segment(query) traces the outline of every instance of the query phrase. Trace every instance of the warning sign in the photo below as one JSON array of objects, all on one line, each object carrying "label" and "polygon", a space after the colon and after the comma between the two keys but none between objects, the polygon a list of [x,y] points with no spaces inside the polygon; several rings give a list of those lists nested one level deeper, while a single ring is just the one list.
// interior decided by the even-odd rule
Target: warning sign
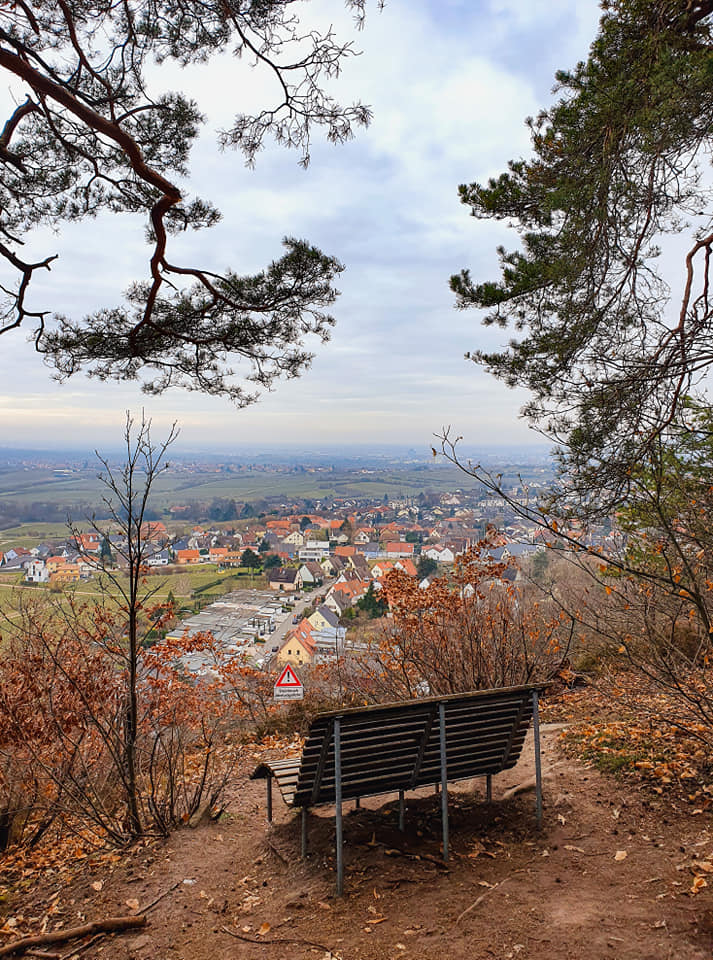
[{"label": "warning sign", "polygon": [[302,683],[297,675],[291,666],[287,665],[283,670],[274,686],[274,700],[279,701],[304,699],[304,688]]}]

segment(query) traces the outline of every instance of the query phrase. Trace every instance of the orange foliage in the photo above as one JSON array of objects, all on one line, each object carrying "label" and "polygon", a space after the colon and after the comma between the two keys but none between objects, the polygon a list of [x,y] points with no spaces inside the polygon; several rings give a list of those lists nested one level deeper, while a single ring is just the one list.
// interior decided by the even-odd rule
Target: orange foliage
[{"label": "orange foliage", "polygon": [[392,618],[355,669],[365,695],[373,699],[408,698],[426,694],[439,695],[546,680],[556,673],[567,654],[574,630],[574,621],[559,612],[552,613],[531,597],[526,585],[514,581],[514,569],[487,556],[488,542],[483,542],[457,558],[451,574],[434,580],[425,589],[396,569],[385,577],[384,587]]},{"label": "orange foliage", "polygon": [[[96,839],[123,842],[131,835],[127,826],[128,784],[125,761],[129,652],[124,636],[126,613],[109,603],[88,607],[72,604],[60,614],[43,603],[23,602],[20,619],[3,639],[4,651],[0,665],[0,849],[12,842],[36,843],[49,827],[93,832]],[[161,640],[139,652],[136,683],[138,714],[136,751],[141,832],[166,833],[173,825],[187,819],[206,800],[216,804],[236,755],[226,736],[244,720],[265,716],[272,706],[265,676],[219,649],[211,634]],[[141,611],[158,630],[171,611],[158,606]],[[186,668],[186,657],[199,655],[205,666],[199,678]]]}]

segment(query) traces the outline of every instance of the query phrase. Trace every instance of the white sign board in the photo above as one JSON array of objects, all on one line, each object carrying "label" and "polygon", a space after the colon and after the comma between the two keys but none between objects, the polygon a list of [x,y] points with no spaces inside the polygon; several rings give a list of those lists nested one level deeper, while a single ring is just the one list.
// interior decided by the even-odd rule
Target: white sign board
[{"label": "white sign board", "polygon": [[274,686],[274,701],[302,700],[304,696],[304,686],[291,666],[287,665],[280,675]]}]

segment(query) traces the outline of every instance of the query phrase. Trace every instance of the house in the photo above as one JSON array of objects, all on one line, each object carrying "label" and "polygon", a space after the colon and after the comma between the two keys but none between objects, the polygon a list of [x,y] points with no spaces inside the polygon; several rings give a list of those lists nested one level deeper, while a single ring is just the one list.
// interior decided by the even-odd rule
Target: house
[{"label": "house", "polygon": [[49,573],[45,561],[41,559],[34,559],[27,564],[25,576],[25,581],[32,583],[45,583],[49,581]]},{"label": "house", "polygon": [[330,629],[335,630],[339,625],[339,620],[336,614],[322,603],[308,619],[314,628],[318,631],[322,631]]},{"label": "house", "polygon": [[199,549],[186,549],[184,550],[178,550],[175,552],[176,558],[176,562],[180,565],[192,565],[202,563],[201,553]]},{"label": "house", "polygon": [[71,563],[67,561],[56,569],[49,577],[49,582],[52,586],[57,585],[61,586],[70,583],[78,582],[81,578],[80,566],[76,563]]},{"label": "house", "polygon": [[315,653],[315,647],[308,636],[290,633],[286,637],[276,655],[276,661],[280,666],[288,664],[295,666],[299,666],[310,665],[313,661]]},{"label": "house", "polygon": [[365,556],[360,553],[358,553],[348,559],[348,565],[357,575],[362,581],[369,581],[371,578],[371,571]]},{"label": "house", "polygon": [[397,561],[394,565],[396,569],[400,569],[409,576],[415,578],[417,575],[417,569],[412,559],[405,558]]},{"label": "house", "polygon": [[48,572],[50,576],[57,571],[57,570],[68,562],[68,557],[65,553],[50,556],[45,561]]},{"label": "house", "polygon": [[221,562],[221,566],[232,567],[241,567],[242,550],[233,550],[229,549]]},{"label": "house", "polygon": [[317,586],[323,583],[324,573],[321,566],[316,561],[309,561],[301,565],[298,571],[300,581],[303,586]]},{"label": "house", "polygon": [[529,557],[545,549],[542,544],[524,543],[517,543],[513,542],[508,544],[502,548],[502,560],[513,559],[519,559]]},{"label": "house", "polygon": [[147,566],[152,567],[167,566],[170,562],[170,555],[168,549],[163,549],[153,554],[146,559]]},{"label": "house", "polygon": [[33,556],[30,550],[22,547],[17,547],[4,552],[2,562],[4,566],[12,566],[18,568],[23,564],[31,560]]},{"label": "house", "polygon": [[378,561],[371,569],[372,577],[380,580],[390,571],[395,568],[395,562],[391,560],[382,561]]},{"label": "house", "polygon": [[346,544],[335,546],[334,555],[345,559],[353,557],[356,554],[357,550],[356,546],[344,543]]},{"label": "house", "polygon": [[269,580],[269,585],[270,589],[286,592],[295,592],[298,588],[298,570],[294,568],[277,567],[273,568],[266,572]]},{"label": "house", "polygon": [[169,537],[167,529],[164,523],[160,521],[148,521],[141,525],[141,537],[145,540],[160,543],[168,541]]},{"label": "house", "polygon": [[329,662],[333,660],[338,656],[344,653],[346,633],[346,628],[338,626],[337,627],[315,631],[311,638],[315,648],[315,652],[313,662],[316,665]]},{"label": "house", "polygon": [[335,556],[326,556],[320,563],[320,565],[328,577],[329,576],[338,576],[345,568],[345,562],[342,558]]},{"label": "house", "polygon": [[404,541],[399,541],[397,542],[387,542],[384,546],[384,550],[388,557],[412,557],[414,554],[414,544]]},{"label": "house", "polygon": [[214,546],[209,548],[208,556],[211,563],[223,563],[229,552],[228,547],[222,547]]},{"label": "house", "polygon": [[305,541],[305,536],[301,531],[295,530],[283,537],[283,543],[299,547],[304,545]]},{"label": "house", "polygon": [[349,594],[341,590],[332,590],[325,599],[324,606],[328,607],[338,618],[342,617],[346,610],[352,606],[352,599]]},{"label": "house", "polygon": [[298,559],[303,562],[306,561],[320,561],[329,557],[330,549],[328,541],[307,540],[298,550]]},{"label": "house", "polygon": [[74,542],[78,551],[82,553],[99,553],[104,535],[94,532],[87,533],[77,533],[74,538]]},{"label": "house", "polygon": [[453,563],[455,559],[455,555],[449,547],[440,544],[436,544],[423,550],[421,555],[442,563]]}]

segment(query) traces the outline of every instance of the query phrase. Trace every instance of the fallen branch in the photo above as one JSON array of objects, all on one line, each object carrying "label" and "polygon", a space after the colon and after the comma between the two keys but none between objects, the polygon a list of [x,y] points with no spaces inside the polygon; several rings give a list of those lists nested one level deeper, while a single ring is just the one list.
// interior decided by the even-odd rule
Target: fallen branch
[{"label": "fallen branch", "polygon": [[80,945],[72,950],[68,954],[63,955],[62,960],[70,960],[70,958],[76,957],[85,952],[104,937],[106,933],[99,933],[92,937],[85,943]]},{"label": "fallen branch", "polygon": [[272,843],[268,842],[267,845],[270,850],[281,860],[283,864],[288,865],[288,860]]},{"label": "fallen branch", "polygon": [[506,877],[501,881],[491,887],[482,894],[467,908],[456,918],[455,923],[456,925],[468,914],[479,906],[492,892],[500,887],[510,879],[510,877]]},{"label": "fallen branch", "polygon": [[157,897],[142,909],[141,913],[144,915],[148,913],[152,909],[163,899],[174,890],[183,882],[179,880],[175,883],[163,893]]},{"label": "fallen branch", "polygon": [[27,937],[21,939],[0,948],[0,957],[9,956],[26,950],[30,948],[53,943],[57,943],[97,933],[113,932],[140,927],[146,925],[146,917],[142,915],[107,918],[103,920],[95,920],[80,926]]},{"label": "fallen branch", "polygon": [[416,854],[412,854],[397,848],[388,848],[383,852],[388,856],[399,856],[416,861],[426,861],[432,863],[447,872],[450,871],[449,865],[442,859],[426,853]]},{"label": "fallen branch", "polygon": [[296,943],[319,948],[331,956],[332,950],[323,944],[311,941],[301,938],[281,938],[259,939],[249,937],[235,932],[223,926],[221,930],[232,937],[248,943],[264,945],[279,943],[287,944],[288,943]]}]

